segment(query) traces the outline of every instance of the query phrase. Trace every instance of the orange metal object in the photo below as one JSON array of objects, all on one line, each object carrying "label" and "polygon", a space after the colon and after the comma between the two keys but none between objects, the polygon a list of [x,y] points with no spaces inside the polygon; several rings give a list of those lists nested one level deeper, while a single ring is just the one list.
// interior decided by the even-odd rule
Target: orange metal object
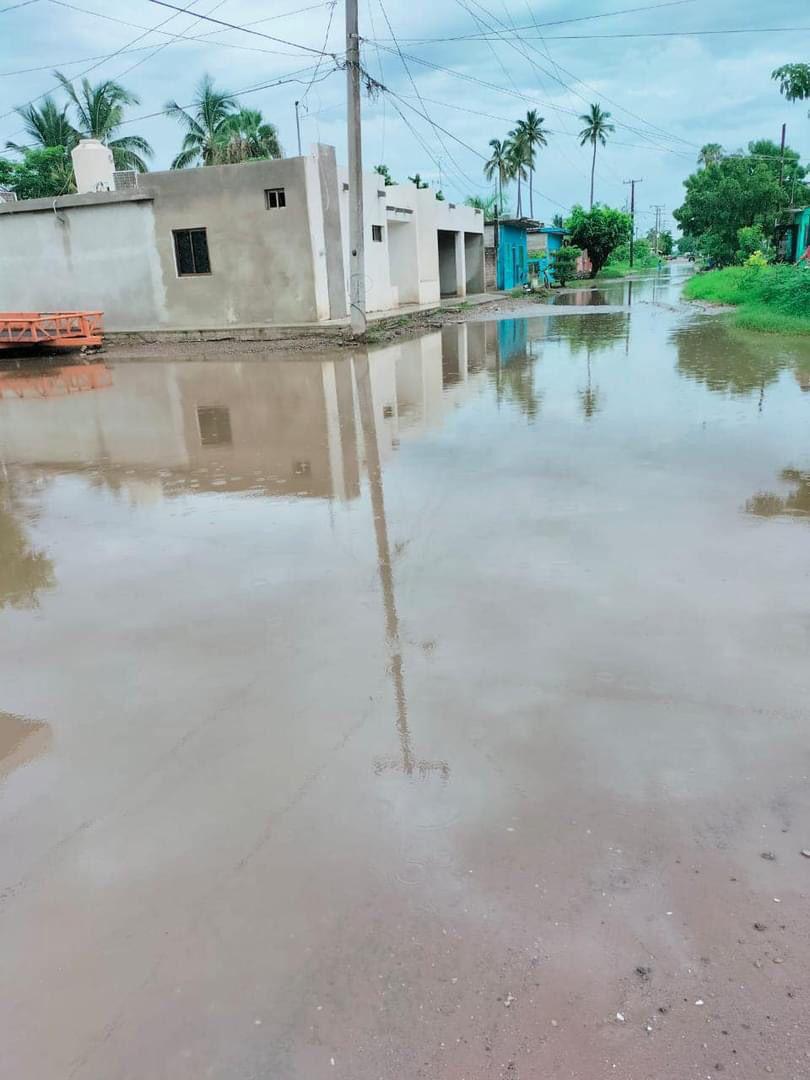
[{"label": "orange metal object", "polygon": [[0,350],[28,346],[47,346],[59,348],[76,348],[101,345],[103,337],[102,322],[102,312],[0,312]]}]

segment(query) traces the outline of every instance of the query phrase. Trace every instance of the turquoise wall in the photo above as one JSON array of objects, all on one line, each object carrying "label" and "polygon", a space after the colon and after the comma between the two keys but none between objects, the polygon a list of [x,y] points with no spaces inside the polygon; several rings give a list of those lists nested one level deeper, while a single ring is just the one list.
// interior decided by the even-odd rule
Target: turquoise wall
[{"label": "turquoise wall", "polygon": [[508,224],[499,224],[499,240],[497,264],[497,288],[503,290],[509,290],[523,285],[528,282],[528,253],[526,233],[524,229]]}]

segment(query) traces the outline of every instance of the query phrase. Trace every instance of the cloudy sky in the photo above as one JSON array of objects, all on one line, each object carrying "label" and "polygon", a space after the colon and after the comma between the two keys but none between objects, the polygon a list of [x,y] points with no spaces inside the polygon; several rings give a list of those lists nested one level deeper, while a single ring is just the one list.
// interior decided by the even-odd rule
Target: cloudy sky
[{"label": "cloudy sky", "polygon": [[[540,153],[535,184],[535,216],[545,219],[588,196],[589,150],[578,146],[579,116],[592,101],[611,111],[617,131],[597,160],[596,198],[617,206],[625,203],[627,177],[644,178],[638,190],[638,209],[648,215],[653,204],[675,208],[700,145],[711,140],[735,150],[757,136],[778,139],[782,121],[788,122],[788,142],[810,159],[810,126],[806,105],[785,103],[769,74],[785,61],[810,60],[810,4],[786,0],[681,0],[675,3],[629,0],[359,0],[364,67],[395,94],[364,101],[364,155],[368,166],[384,161],[397,179],[417,171],[453,199],[488,192],[481,167],[491,137],[502,137],[527,108],[537,108],[549,129],[549,146]],[[239,99],[277,124],[286,154],[296,153],[294,99],[302,99],[302,142],[331,142],[345,161],[345,77],[326,55],[315,72],[318,51],[340,54],[344,47],[344,4],[293,0],[173,0],[186,14],[148,0],[0,0],[0,142],[21,140],[20,123],[12,109],[54,89],[53,68],[75,77],[119,79],[141,98],[129,129],[146,137],[155,148],[154,168],[166,168],[181,142],[176,122],[157,114],[171,97],[188,104],[201,76],[208,71],[223,88],[242,92],[289,76],[293,81],[247,93]],[[251,28],[253,34],[204,21],[200,15]]]}]

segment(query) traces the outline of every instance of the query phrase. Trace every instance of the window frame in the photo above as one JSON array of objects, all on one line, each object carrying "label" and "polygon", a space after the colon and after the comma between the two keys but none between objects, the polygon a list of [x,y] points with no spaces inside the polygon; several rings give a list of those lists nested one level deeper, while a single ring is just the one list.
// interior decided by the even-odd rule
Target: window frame
[{"label": "window frame", "polygon": [[[265,208],[267,211],[279,209],[286,209],[287,205],[286,200],[286,189],[283,187],[264,189]],[[275,205],[271,201],[271,196],[276,198]],[[281,201],[278,200],[280,195]]]},{"label": "window frame", "polygon": [[[176,274],[177,278],[187,278],[211,276],[212,272],[211,259],[206,226],[176,227],[171,230]],[[194,262],[194,252],[191,234],[201,232],[205,237],[205,247],[208,263],[208,269],[204,271],[193,270],[189,272],[181,270],[177,239],[180,234],[188,234],[191,249],[192,261]]]},{"label": "window frame", "polygon": [[383,243],[384,241],[383,225],[372,224],[371,228],[372,232],[372,242],[378,242]]}]

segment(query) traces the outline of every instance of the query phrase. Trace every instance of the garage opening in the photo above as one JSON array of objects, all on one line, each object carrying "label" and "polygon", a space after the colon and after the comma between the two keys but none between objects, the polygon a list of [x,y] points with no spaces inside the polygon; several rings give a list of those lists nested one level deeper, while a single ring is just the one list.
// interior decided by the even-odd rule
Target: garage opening
[{"label": "garage opening", "polygon": [[454,231],[438,230],[439,278],[441,298],[454,296],[458,295],[458,285],[456,261],[456,244]]}]

